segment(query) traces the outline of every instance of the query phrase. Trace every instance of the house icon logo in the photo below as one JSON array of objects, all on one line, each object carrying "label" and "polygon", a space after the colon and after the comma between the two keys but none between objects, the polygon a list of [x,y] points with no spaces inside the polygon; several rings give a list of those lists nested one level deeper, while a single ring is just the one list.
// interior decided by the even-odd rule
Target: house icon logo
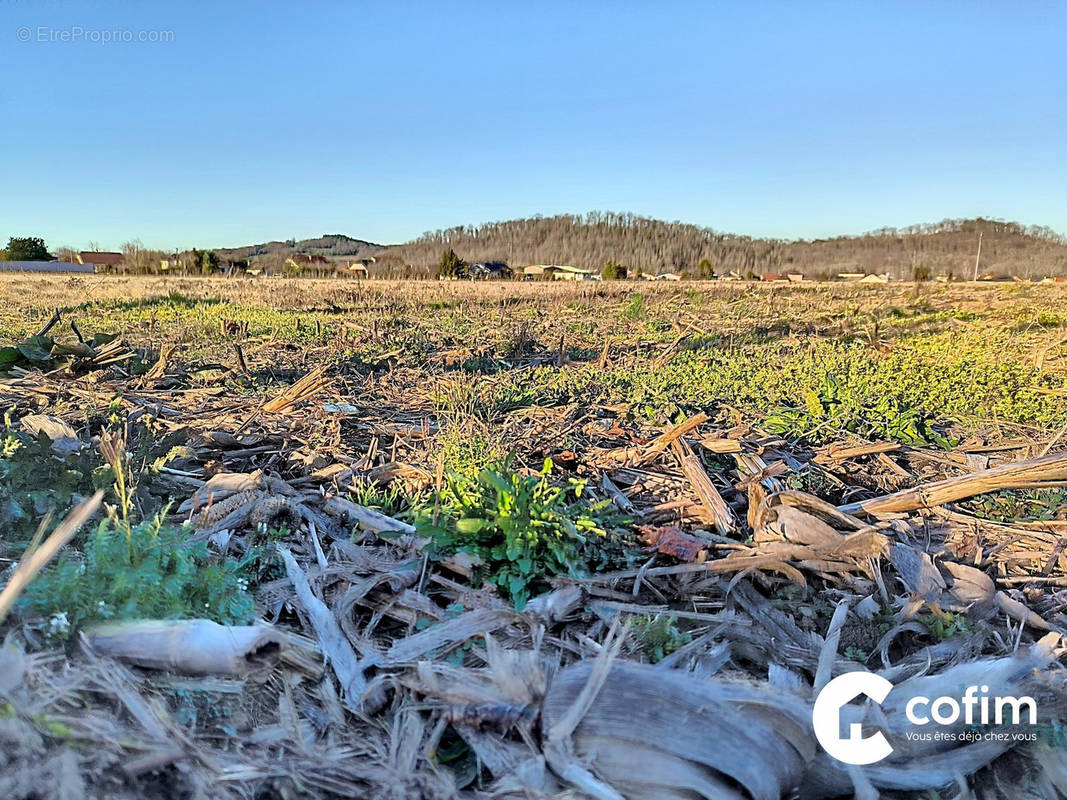
[{"label": "house icon logo", "polygon": [[893,683],[878,675],[867,672],[850,672],[834,678],[820,691],[813,708],[812,719],[815,735],[820,744],[829,755],[842,762],[853,765],[867,765],[883,760],[894,750],[881,731],[863,738],[860,723],[851,723],[848,735],[842,739],[841,732],[840,710],[862,694],[878,703],[883,702],[893,687]]}]

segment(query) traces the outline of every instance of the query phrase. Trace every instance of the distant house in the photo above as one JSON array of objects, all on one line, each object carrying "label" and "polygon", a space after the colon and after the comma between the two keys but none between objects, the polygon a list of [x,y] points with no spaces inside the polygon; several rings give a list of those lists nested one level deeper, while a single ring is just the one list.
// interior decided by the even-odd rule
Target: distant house
[{"label": "distant house", "polygon": [[505,262],[497,261],[481,262],[471,264],[468,269],[468,275],[473,280],[509,279],[514,275],[511,269]]},{"label": "distant house", "polygon": [[357,262],[348,264],[348,273],[355,278],[360,279],[368,277],[369,271],[366,265],[361,262]]},{"label": "distant house", "polygon": [[724,281],[740,281],[743,279],[740,273],[732,270],[720,276],[717,280]]},{"label": "distant house", "polygon": [[771,273],[760,274],[760,280],[766,282],[777,282],[786,280],[781,274]]},{"label": "distant house", "polygon": [[803,273],[795,272],[791,272],[786,274],[786,278],[791,282],[797,283],[802,282],[806,279]]},{"label": "distant house", "polygon": [[96,251],[81,251],[75,257],[78,264],[87,265],[91,265],[94,272],[110,271],[114,271],[124,265],[124,257],[122,253],[118,252]]},{"label": "distant house", "polygon": [[866,284],[885,284],[889,282],[889,278],[888,274],[867,274],[859,280],[859,283]]},{"label": "distant house", "polygon": [[567,265],[556,265],[553,274],[554,279],[559,280],[579,281],[586,280],[593,280],[600,277],[590,270]]},{"label": "distant house", "polygon": [[357,278],[365,278],[369,276],[369,269],[370,265],[375,263],[376,259],[373,256],[355,261],[349,261],[347,268],[349,274]]},{"label": "distant house", "polygon": [[668,281],[679,281],[682,279],[682,275],[678,273],[670,272],[665,272],[667,273],[662,273],[656,277],[657,280]]},{"label": "distant house", "polygon": [[523,273],[524,279],[529,280],[595,280],[599,278],[593,271],[567,265],[532,265],[524,268]]},{"label": "distant house", "polygon": [[160,259],[160,270],[167,273],[193,271],[200,272],[200,264],[195,262],[190,254],[186,253],[175,253]]},{"label": "distant house", "polygon": [[837,277],[842,280],[849,281],[859,281],[866,277],[866,273],[860,272],[845,272],[843,273],[838,273]]},{"label": "distant house", "polygon": [[160,272],[169,272],[181,270],[184,268],[184,261],[176,254],[160,259]]}]

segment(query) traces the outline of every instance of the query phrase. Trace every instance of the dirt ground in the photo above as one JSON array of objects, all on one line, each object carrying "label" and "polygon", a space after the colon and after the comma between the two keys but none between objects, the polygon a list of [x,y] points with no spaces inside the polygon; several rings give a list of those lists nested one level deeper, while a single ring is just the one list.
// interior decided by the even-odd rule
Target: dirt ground
[{"label": "dirt ground", "polygon": [[[7,413],[0,457],[0,586],[21,584],[42,542],[81,512],[86,520],[0,615],[0,797],[877,797],[1055,797],[1067,792],[1063,632],[1067,626],[1067,289],[1051,285],[496,283],[0,275],[0,398]],[[858,669],[879,673],[897,687],[882,707],[850,705],[846,713],[885,733],[895,752],[877,765],[849,769],[825,754],[810,725],[813,699],[830,678]],[[911,692],[937,698],[976,682],[1004,695],[1035,697],[1037,721],[995,728],[958,721],[936,745],[923,742],[897,699]],[[103,626],[163,619],[171,625],[113,631]]]}]

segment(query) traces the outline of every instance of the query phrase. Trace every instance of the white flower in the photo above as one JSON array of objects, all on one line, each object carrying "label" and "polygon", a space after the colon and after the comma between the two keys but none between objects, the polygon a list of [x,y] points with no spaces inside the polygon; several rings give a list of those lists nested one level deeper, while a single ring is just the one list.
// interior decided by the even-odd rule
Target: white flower
[{"label": "white flower", "polygon": [[66,612],[60,612],[53,615],[48,622],[48,633],[55,635],[64,635],[68,633],[70,628],[70,624]]}]

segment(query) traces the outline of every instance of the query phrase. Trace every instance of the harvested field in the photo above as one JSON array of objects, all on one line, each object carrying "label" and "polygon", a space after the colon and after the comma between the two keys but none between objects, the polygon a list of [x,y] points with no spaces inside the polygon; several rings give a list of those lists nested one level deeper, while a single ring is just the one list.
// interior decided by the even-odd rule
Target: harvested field
[{"label": "harvested field", "polygon": [[[494,284],[0,276],[0,399],[6,412],[0,472],[0,797],[778,798],[871,797],[1048,797],[1067,795],[1067,641],[1067,288],[1029,285]],[[824,753],[811,727],[814,697],[834,677],[857,669],[878,673],[895,685],[883,704],[847,704],[841,718],[884,733],[894,752],[876,765],[848,767]],[[1034,698],[1037,720],[1003,725],[954,719],[932,743],[903,711],[906,696],[962,697],[966,685],[988,686],[989,695]]]}]

